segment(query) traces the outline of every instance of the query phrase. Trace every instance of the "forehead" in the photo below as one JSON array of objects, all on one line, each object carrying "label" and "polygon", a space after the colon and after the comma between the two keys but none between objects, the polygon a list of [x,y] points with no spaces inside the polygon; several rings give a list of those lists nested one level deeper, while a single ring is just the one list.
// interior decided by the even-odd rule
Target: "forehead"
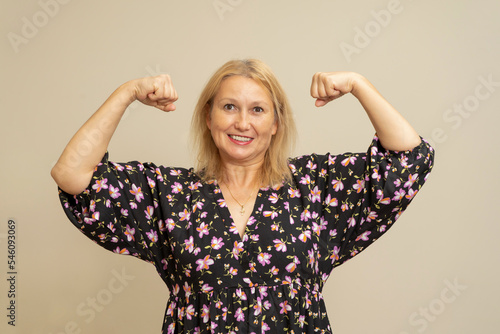
[{"label": "forehead", "polygon": [[238,75],[233,75],[223,80],[215,97],[216,100],[224,99],[226,98],[242,100],[259,100],[272,104],[271,98],[269,93],[267,89],[259,82],[251,78],[246,77]]}]

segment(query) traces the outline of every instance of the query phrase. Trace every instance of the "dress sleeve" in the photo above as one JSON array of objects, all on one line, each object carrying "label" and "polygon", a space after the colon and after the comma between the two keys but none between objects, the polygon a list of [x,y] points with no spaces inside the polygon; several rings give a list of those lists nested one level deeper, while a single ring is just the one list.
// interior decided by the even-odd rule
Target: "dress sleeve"
[{"label": "dress sleeve", "polygon": [[321,214],[320,222],[315,230],[325,242],[332,268],[341,264],[358,254],[385,233],[401,215],[426,181],[433,166],[434,150],[423,138],[420,144],[411,150],[400,152],[386,150],[375,136],[366,153],[347,153],[339,155],[311,155],[304,168],[309,176],[307,189],[301,190],[302,193],[306,192],[312,208]]},{"label": "dress sleeve", "polygon": [[167,258],[165,243],[165,236],[164,209],[159,205],[160,199],[160,185],[164,180],[162,171],[153,164],[144,164],[137,162],[131,162],[124,164],[119,164],[108,161],[108,152],[96,167],[88,188],[78,195],[73,196],[59,189],[59,196],[66,215],[75,226],[88,237],[101,246],[115,253],[130,255],[155,264],[158,269],[163,268],[162,260]]}]

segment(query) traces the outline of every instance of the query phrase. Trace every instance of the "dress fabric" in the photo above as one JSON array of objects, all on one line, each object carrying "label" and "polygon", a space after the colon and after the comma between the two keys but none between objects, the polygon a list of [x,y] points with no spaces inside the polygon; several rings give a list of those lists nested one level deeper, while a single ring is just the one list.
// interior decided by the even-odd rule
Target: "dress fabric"
[{"label": "dress fabric", "polygon": [[203,183],[192,169],[167,167],[135,161],[121,164],[108,161],[108,152],[96,168],[88,189],[75,197],[59,190],[62,205],[71,222],[99,245],[115,253],[132,255],[153,264],[170,291],[163,324],[163,333],[332,333],[322,294],[322,289],[333,268],[358,254],[388,230],[399,217],[427,179],[433,164],[435,150],[424,140],[412,150],[401,152],[384,150],[376,136],[366,153],[347,153],[340,155],[306,155],[288,160],[294,180],[277,187],[260,189],[243,237],[238,234],[217,181]]}]

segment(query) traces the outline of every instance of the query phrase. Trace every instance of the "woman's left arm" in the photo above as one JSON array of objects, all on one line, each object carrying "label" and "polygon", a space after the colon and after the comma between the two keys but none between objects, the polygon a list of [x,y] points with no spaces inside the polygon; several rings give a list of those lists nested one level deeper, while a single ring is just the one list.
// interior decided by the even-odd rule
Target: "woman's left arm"
[{"label": "woman's left arm", "polygon": [[318,72],[313,77],[311,88],[311,96],[316,99],[316,106],[320,107],[325,105],[329,102],[346,94],[350,93],[356,97],[363,107],[374,127],[381,144],[386,150],[403,151],[412,149],[420,144],[421,140],[419,135],[408,122],[376,89],[368,80],[358,73],[350,72]]}]

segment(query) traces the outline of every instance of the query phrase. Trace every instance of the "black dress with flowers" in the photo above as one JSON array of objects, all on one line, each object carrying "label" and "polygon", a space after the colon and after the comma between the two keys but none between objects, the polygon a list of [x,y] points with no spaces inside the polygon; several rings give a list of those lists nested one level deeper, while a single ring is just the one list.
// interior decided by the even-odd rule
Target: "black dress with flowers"
[{"label": "black dress with flowers", "polygon": [[61,202],[70,220],[87,236],[103,247],[118,254],[130,254],[153,264],[169,289],[170,296],[164,318],[163,333],[331,333],[322,294],[322,288],[332,269],[361,252],[391,227],[423,185],[433,166],[434,151],[424,140],[413,150],[402,152],[386,151],[376,137],[365,154],[319,155],[314,154],[291,159],[289,164],[294,180],[279,187],[261,188],[243,238],[238,234],[217,182],[202,183],[192,169],[174,168],[136,162],[120,164],[109,162],[107,153],[96,168],[89,188],[75,197],[60,190]]}]

